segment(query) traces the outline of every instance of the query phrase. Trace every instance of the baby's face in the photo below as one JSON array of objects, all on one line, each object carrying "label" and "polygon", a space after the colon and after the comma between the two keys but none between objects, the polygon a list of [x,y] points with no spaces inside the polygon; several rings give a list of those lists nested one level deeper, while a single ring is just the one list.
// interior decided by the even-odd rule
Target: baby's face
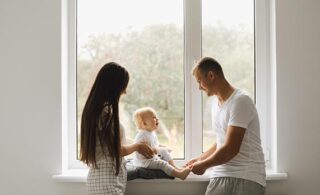
[{"label": "baby's face", "polygon": [[148,113],[144,113],[143,118],[144,125],[146,130],[153,131],[157,129],[159,124],[158,118],[157,118],[156,114],[151,112],[146,112]]}]

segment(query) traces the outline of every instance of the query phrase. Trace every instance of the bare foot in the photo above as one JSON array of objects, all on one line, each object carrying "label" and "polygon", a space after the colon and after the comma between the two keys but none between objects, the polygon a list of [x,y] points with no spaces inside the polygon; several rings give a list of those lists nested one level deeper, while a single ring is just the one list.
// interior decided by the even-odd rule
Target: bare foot
[{"label": "bare foot", "polygon": [[185,168],[179,171],[180,172],[177,177],[178,177],[182,180],[185,180],[189,174],[191,170],[190,168]]}]

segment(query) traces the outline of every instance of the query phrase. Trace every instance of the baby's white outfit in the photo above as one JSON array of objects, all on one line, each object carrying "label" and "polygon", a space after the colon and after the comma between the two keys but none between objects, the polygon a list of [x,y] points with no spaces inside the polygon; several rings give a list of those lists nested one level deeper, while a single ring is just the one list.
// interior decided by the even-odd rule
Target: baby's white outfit
[{"label": "baby's white outfit", "polygon": [[135,152],[133,159],[133,165],[135,166],[147,168],[152,169],[159,169],[163,171],[168,175],[171,176],[174,169],[174,167],[169,164],[168,161],[172,160],[172,159],[167,149],[159,147],[159,144],[156,133],[154,131],[150,132],[146,130],[140,129],[139,129],[137,134],[135,137],[135,143],[141,142],[145,142],[147,144],[152,148],[157,148],[157,153],[153,158],[149,159],[146,158],[142,155],[137,152]]}]

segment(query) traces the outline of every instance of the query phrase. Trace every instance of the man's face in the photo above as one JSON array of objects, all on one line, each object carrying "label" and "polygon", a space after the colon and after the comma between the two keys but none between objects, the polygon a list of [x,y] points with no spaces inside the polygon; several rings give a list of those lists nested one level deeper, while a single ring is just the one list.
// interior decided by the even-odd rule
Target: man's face
[{"label": "man's face", "polygon": [[195,76],[196,79],[199,85],[199,89],[205,92],[208,96],[212,96],[213,94],[212,89],[211,85],[212,87],[212,83],[213,77],[212,72],[209,72],[206,74],[201,73],[201,71],[197,70]]}]

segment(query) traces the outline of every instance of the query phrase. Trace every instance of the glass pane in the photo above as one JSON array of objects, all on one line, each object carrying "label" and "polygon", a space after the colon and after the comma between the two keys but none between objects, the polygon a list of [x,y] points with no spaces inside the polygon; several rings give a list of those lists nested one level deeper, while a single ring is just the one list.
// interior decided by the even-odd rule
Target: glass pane
[{"label": "glass pane", "polygon": [[[202,55],[213,57],[222,65],[226,77],[236,88],[240,88],[247,91],[250,96],[254,99],[255,90],[254,41],[254,0],[202,0],[202,41]],[[207,99],[206,94],[203,94],[203,150],[206,151],[215,141],[214,129],[212,129],[211,110],[211,104],[212,98]]]},{"label": "glass pane", "polygon": [[157,112],[161,122],[158,136],[160,143],[172,149],[172,157],[177,158],[184,158],[184,80],[183,57],[184,42],[183,19],[183,1],[159,0],[78,0],[77,21],[77,87],[78,125],[80,120],[83,107],[97,72],[101,66],[110,61],[114,61],[126,67],[131,75],[126,95],[122,97],[120,105],[120,118],[126,129],[127,138],[135,139],[136,131],[132,117],[133,110],[146,106],[153,107]]}]

